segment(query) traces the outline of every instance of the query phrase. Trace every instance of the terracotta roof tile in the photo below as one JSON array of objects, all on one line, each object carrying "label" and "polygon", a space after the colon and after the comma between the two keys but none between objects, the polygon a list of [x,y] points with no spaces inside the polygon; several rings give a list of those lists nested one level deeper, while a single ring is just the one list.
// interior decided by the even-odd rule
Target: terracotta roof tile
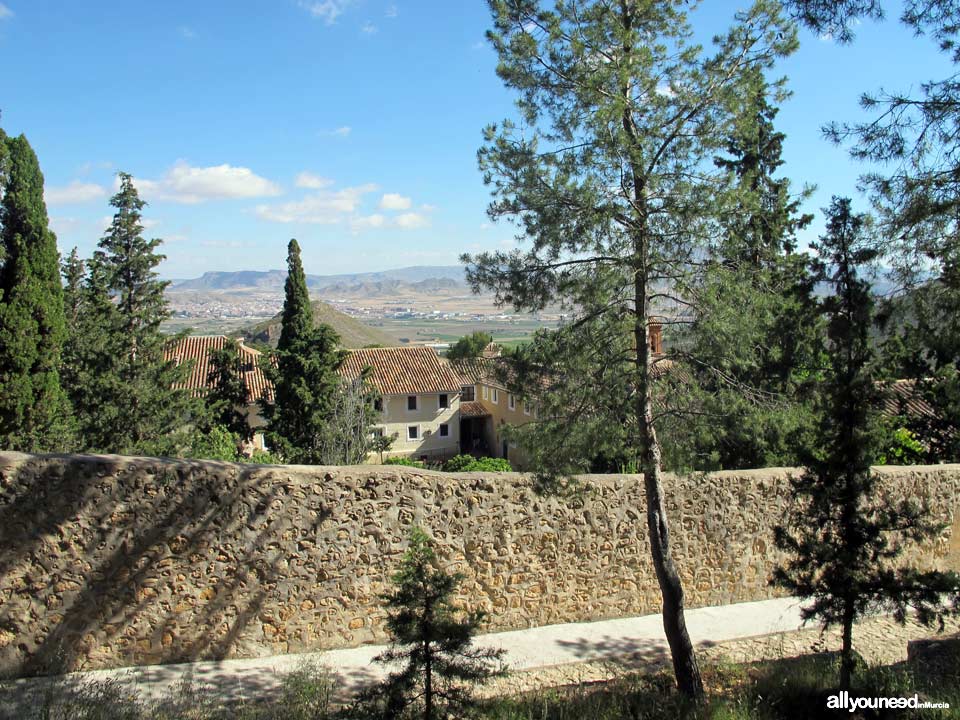
[{"label": "terracotta roof tile", "polygon": [[[233,341],[222,335],[216,336],[189,336],[166,346],[164,354],[165,359],[180,363],[194,361],[190,376],[185,383],[178,383],[173,387],[189,389],[194,396],[201,397],[208,387],[208,379],[211,368],[210,357],[212,353],[225,347]],[[263,373],[258,364],[261,352],[241,344],[238,349],[246,362],[243,377],[248,393],[248,403],[253,403],[272,394],[272,385]]]},{"label": "terracotta roof tile", "polygon": [[472,401],[469,401],[460,403],[460,414],[462,418],[480,418],[490,416],[491,414],[480,402]]},{"label": "terracotta roof tile", "polygon": [[366,367],[371,368],[370,383],[382,394],[455,393],[460,390],[460,380],[446,362],[442,361],[431,348],[417,346],[389,348],[377,348],[354,350],[348,355],[340,369],[341,376],[347,379],[356,379]]},{"label": "terracotta roof tile", "polygon": [[890,391],[884,394],[883,405],[883,414],[890,417],[901,415],[909,417],[936,417],[936,413],[933,407],[924,399],[920,396],[916,389],[916,384],[914,380],[904,379],[881,384],[881,388]]}]

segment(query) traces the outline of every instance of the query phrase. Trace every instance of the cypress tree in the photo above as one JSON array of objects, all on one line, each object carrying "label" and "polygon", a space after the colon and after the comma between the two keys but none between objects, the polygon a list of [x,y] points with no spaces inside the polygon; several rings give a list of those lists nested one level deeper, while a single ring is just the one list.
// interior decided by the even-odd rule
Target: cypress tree
[{"label": "cypress tree", "polygon": [[300,247],[294,239],[288,245],[288,273],[280,339],[272,360],[263,358],[263,370],[274,386],[274,398],[261,402],[262,413],[267,422],[266,440],[270,446],[280,452],[287,462],[307,464],[330,464],[327,448],[332,447],[328,437],[338,395],[344,389],[337,371],[346,354],[339,349],[339,335],[329,326],[324,324],[314,327],[305,276],[300,258]]},{"label": "cypress tree", "polygon": [[33,452],[63,449],[69,443],[68,404],[60,385],[59,370],[65,333],[62,290],[59,275],[59,258],[55,235],[50,231],[43,195],[43,179],[37,158],[25,136],[5,139],[7,166],[0,217],[0,255],[3,259],[0,269],[0,446],[10,449]]},{"label": "cypress tree", "polygon": [[697,380],[693,393],[702,414],[677,418],[671,453],[676,464],[702,469],[724,469],[797,464],[800,441],[812,432],[810,405],[820,364],[818,318],[808,255],[796,252],[795,233],[810,223],[812,216],[799,213],[800,201],[809,189],[791,197],[789,179],[775,175],[782,165],[782,144],[785,136],[773,124],[779,109],[770,100],[784,96],[783,80],[769,84],[760,68],[753,67],[745,73],[744,92],[735,97],[735,118],[722,155],[714,158],[714,164],[727,173],[729,187],[737,202],[733,211],[721,218],[722,236],[712,251],[710,269],[696,295],[699,313],[686,340],[699,360],[691,369]]},{"label": "cypress tree", "polygon": [[310,302],[305,275],[302,264],[299,245],[295,239],[290,239],[288,246],[288,273],[285,283],[285,299],[282,316],[281,334],[278,343],[278,350],[287,351],[309,336],[313,328],[313,314]]}]

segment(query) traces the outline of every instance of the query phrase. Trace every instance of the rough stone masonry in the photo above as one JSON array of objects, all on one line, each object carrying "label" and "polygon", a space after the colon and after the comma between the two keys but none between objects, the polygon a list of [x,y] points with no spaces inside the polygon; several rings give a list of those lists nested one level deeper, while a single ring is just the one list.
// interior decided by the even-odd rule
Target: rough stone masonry
[{"label": "rough stone masonry", "polygon": [[[410,526],[419,523],[436,539],[444,566],[463,573],[461,605],[488,610],[491,630],[656,613],[661,607],[647,541],[641,476],[583,476],[586,493],[576,498],[538,496],[528,476],[512,473],[444,473],[401,467],[284,467],[144,458],[0,453],[0,677],[217,658],[249,657],[347,647],[385,639],[380,598],[404,551]],[[789,498],[789,468],[666,478],[675,553],[690,607],[763,599],[775,594],[766,581],[777,558],[771,536]],[[911,559],[925,566],[960,569],[960,465],[882,469],[885,492],[922,499],[948,525],[941,537],[914,552]]]}]

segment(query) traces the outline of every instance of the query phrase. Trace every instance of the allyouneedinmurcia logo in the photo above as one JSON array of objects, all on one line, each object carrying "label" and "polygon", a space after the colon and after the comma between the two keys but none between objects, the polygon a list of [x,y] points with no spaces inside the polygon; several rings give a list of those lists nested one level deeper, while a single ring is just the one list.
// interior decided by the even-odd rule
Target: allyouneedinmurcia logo
[{"label": "allyouneedinmurcia logo", "polygon": [[830,695],[827,700],[827,709],[847,709],[851,714],[857,710],[874,709],[948,709],[950,704],[942,702],[921,701],[917,694],[910,697],[852,697],[848,691],[841,691],[837,694]]}]

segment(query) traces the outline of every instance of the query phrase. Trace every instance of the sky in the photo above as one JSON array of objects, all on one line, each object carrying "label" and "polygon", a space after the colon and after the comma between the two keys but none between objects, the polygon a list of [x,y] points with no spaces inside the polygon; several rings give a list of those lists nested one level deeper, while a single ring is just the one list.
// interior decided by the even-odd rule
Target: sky
[{"label": "sky", "polygon": [[[514,97],[495,75],[496,57],[483,38],[491,20],[484,0],[224,0],[145,2],[46,0],[0,0],[0,124],[11,136],[24,132],[40,159],[49,216],[63,254],[76,245],[82,257],[90,256],[109,221],[117,171],[130,172],[148,206],[143,213],[148,236],[164,239],[162,277],[191,279],[206,271],[284,268],[287,241],[297,237],[308,274],[366,272],[407,266],[457,264],[460,253],[515,247],[514,228],[486,218],[489,194],[475,163],[483,126],[512,115]],[[928,39],[916,38],[897,22],[894,2],[886,22],[863,22],[851,46],[802,31],[800,49],[776,67],[773,76],[787,75],[793,96],[782,105],[776,127],[786,134],[783,172],[798,190],[804,183],[818,186],[804,209],[817,217],[801,239],[808,242],[823,231],[822,212],[833,194],[853,196],[858,210],[869,206],[855,188],[865,168],[821,136],[825,122],[864,119],[857,100],[863,91],[917,89],[922,81],[949,75],[949,63]],[[723,31],[740,2],[709,0],[693,16],[698,35]]]}]

